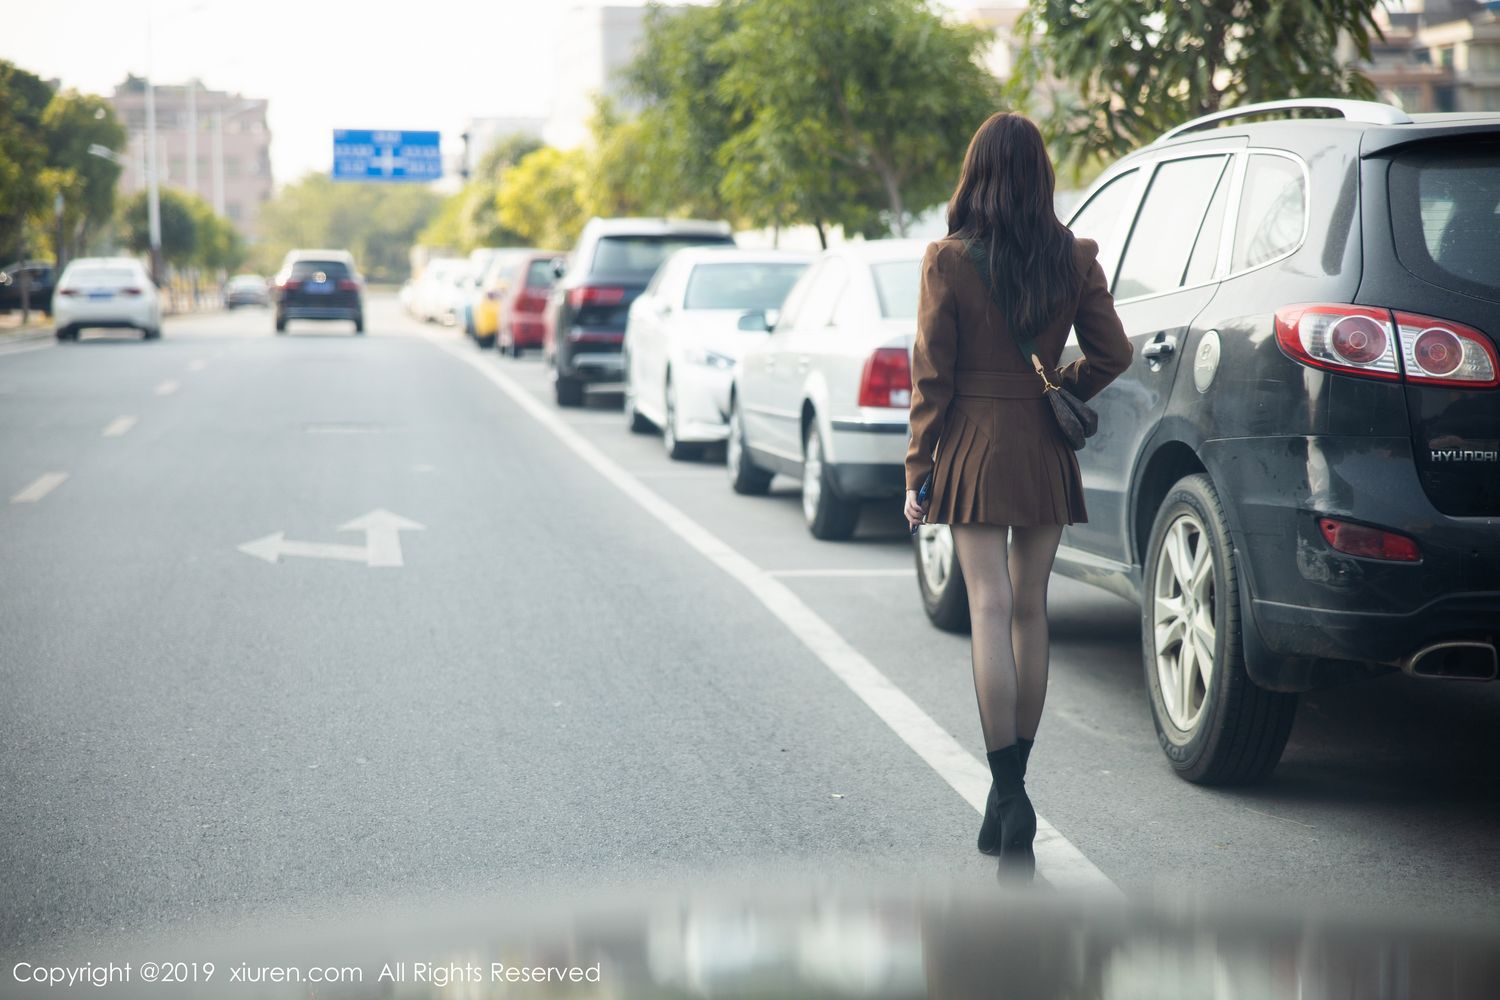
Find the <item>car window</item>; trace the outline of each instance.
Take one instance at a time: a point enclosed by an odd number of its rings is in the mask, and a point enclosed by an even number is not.
[[[1500,152],[1492,145],[1467,147],[1448,144],[1420,146],[1398,154],[1391,165],[1388,182],[1397,257],[1406,269],[1433,284],[1494,299],[1500,298]]]
[[[620,236],[604,236],[599,240],[594,253],[591,269],[595,274],[618,276],[646,280],[654,273],[664,260],[677,250],[692,246],[723,244],[733,243],[728,237],[702,236]]]
[[[1300,244],[1304,234],[1306,215],[1306,181],[1300,164],[1286,157],[1267,154],[1252,154],[1247,166],[1238,211],[1231,261],[1231,273],[1258,266],[1286,253]]]
[[[1202,284],[1212,279],[1218,261],[1229,202],[1229,192],[1233,170],[1225,168],[1220,175],[1206,215],[1199,229],[1188,263],[1183,283],[1186,287]]]
[[[904,320],[915,319],[917,315],[921,273],[921,261],[917,259],[883,262],[872,265],[871,270],[881,313],[884,318]]]
[[[1115,285],[1115,297],[1121,300],[1168,291],[1181,287],[1190,257],[1214,192],[1229,158],[1219,155],[1167,161],[1157,167],[1131,231]]]
[[[1114,263],[1118,260],[1120,223],[1127,212],[1135,207],[1136,170],[1130,170],[1115,178],[1098,190],[1074,216],[1069,227],[1076,236],[1095,240],[1100,246],[1100,260],[1107,275],[1114,275]]]
[[[727,262],[723,263],[701,263],[694,267],[688,278],[683,304],[684,309],[760,310],[777,308],[783,303],[789,290],[807,266],[804,262]]]
[[[304,279],[320,272],[325,274],[328,280],[338,280],[349,276],[348,268],[343,261],[298,260],[292,266],[291,277],[297,279]]]
[[[527,268],[525,285],[531,288],[549,288],[553,285],[555,278],[551,259],[540,259],[531,261]]]
[[[776,325],[777,330],[791,329],[796,323],[811,288],[819,282],[827,263],[826,259],[815,262],[792,287],[782,305]]]
[[[836,306],[848,282],[849,268],[847,261],[837,257],[827,258],[816,281],[809,289],[796,318],[796,326],[801,329],[821,329],[829,324]]]
[[[141,275],[132,269],[120,267],[121,268],[88,268],[70,272],[67,276],[69,285],[97,286],[122,285],[138,279]]]

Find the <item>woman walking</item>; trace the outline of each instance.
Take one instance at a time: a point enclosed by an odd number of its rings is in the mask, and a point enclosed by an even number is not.
[[[910,418],[912,438],[906,461],[907,521],[949,524],[969,595],[975,687],[992,782],[977,848],[1032,872],[1035,813],[1024,786],[1025,769],[1042,714],[1048,675],[1047,585],[1063,526],[1087,520],[1078,464],[1044,396],[1049,382],[1088,400],[1126,368],[1133,352],[1117,316],[1094,241],[1076,238],[1054,215],[1054,173],[1038,128],[1022,115],[1001,112],[987,119],[972,138],[948,212],[948,237],[929,245],[923,263]],[[1072,326],[1085,356],[1061,369],[1056,367]],[[919,489],[930,478],[930,494],[919,504]],[[1033,353],[1046,374],[1034,370]]]

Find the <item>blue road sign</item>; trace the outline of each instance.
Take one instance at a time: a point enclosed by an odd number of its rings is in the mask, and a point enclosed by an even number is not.
[[[334,130],[333,140],[334,150],[332,179],[343,180],[431,181],[441,178],[440,132],[434,131],[353,130]]]

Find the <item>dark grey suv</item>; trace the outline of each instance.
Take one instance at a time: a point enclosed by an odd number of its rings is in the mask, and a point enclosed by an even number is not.
[[[1145,675],[1160,745],[1182,777],[1208,784],[1255,780],[1273,769],[1290,734],[1297,692],[1396,669],[1421,677],[1494,681],[1500,617],[1500,161],[1500,114],[1409,116],[1387,105],[1331,100],[1281,102],[1237,109],[1190,122],[1115,164],[1093,187],[1070,222],[1075,234],[1096,239],[1136,356],[1130,370],[1096,399],[1101,431],[1079,455],[1091,520],[1065,532],[1057,571],[1135,599],[1140,604]],[[927,528],[917,538],[918,575],[928,615],[943,628],[967,627],[962,585],[945,529]]]

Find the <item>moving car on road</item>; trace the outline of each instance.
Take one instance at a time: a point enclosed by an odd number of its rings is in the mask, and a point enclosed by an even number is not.
[[[559,280],[550,293],[546,326],[549,338],[543,347],[546,360],[553,370],[556,402],[561,406],[581,406],[587,383],[618,382],[623,374],[621,350],[629,307],[653,276],[660,264],[676,250],[695,245],[734,245],[727,222],[629,218],[608,219],[594,218],[585,225],[575,248],[557,271]]]
[[[352,321],[356,335],[364,333],[362,283],[351,254],[342,250],[293,250],[287,254],[272,284],[272,295],[275,308],[275,329],[278,334],[285,333],[288,322],[293,319]]]
[[[162,311],[159,294],[144,265],[138,259],[127,257],[79,258],[69,263],[64,270],[55,290],[53,317],[58,341],[77,340],[81,330],[88,328],[133,328],[141,331],[144,339],[158,339],[161,331]]]
[[[1094,401],[1101,429],[1080,456],[1090,521],[1065,529],[1056,569],[1139,602],[1146,682],[1158,740],[1179,775],[1199,783],[1251,782],[1275,767],[1291,730],[1297,692],[1397,669],[1420,677],[1495,680],[1500,612],[1500,365],[1495,345],[1500,329],[1500,115],[1411,115],[1378,103],[1306,100],[1242,107],[1191,121],[1117,163],[1098,180],[1071,222],[1075,234],[1095,239],[1136,357],[1130,369]],[[944,528],[922,528],[916,557],[923,601],[934,623],[964,626],[963,583]]]
[[[243,305],[266,306],[270,305],[270,293],[266,280],[258,275],[246,274],[233,276],[226,282],[223,293],[225,307],[231,310]]]
[[[698,455],[703,445],[722,441],[726,438],[729,389],[733,367],[744,348],[765,337],[764,324],[757,330],[742,330],[740,321],[747,311],[778,309],[798,277],[805,271],[811,258],[802,254],[709,247],[679,250],[663,265],[630,308],[623,348],[625,375],[624,407],[628,426],[637,433],[660,428],[669,457],[680,460]]]
[[[854,532],[863,499],[902,497],[910,399],[910,349],[915,338],[920,261],[926,245],[910,239],[852,243],[825,253],[795,285],[779,311],[745,317],[746,326],[770,327],[770,335],[745,350],[736,369],[730,393],[727,462],[732,489],[743,494],[765,493],[775,472],[802,479],[803,514],[813,536],[827,540],[848,539]]]
[[[504,288],[497,303],[497,347],[503,353],[519,358],[526,349],[543,347],[545,340],[547,298],[556,280],[553,263],[560,255],[559,251],[541,250],[528,250],[509,265]]]

